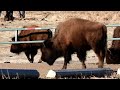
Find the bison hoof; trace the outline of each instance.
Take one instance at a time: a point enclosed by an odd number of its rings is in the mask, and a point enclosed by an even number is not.
[[[63,67],[62,69],[67,69],[67,67]]]
[[[82,69],[86,69],[86,65],[82,65]]]
[[[33,61],[30,61],[30,63],[33,63]]]
[[[99,65],[98,68],[103,68],[103,66]]]
[[[42,63],[42,60],[41,60],[37,63]]]

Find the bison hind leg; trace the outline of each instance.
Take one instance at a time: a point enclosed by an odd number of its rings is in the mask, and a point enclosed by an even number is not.
[[[33,63],[35,55],[37,54],[37,49],[35,48],[34,47],[32,51],[31,49],[31,62]]]
[[[38,62],[38,63],[42,63],[42,62],[41,58]]]
[[[82,64],[82,69],[86,69],[86,63],[85,65],[86,55],[86,51],[79,50],[77,53],[77,56]]]
[[[105,55],[105,51],[103,50],[99,50],[101,51],[95,52],[97,56],[99,61],[98,66],[98,68],[103,68]]]
[[[25,54],[30,63],[31,63],[31,60],[29,51],[25,51]]]
[[[33,63],[35,55],[37,54],[37,49],[33,49],[35,48],[28,50],[25,51],[25,54],[30,63]],[[31,56],[31,57],[30,58],[30,56]]]

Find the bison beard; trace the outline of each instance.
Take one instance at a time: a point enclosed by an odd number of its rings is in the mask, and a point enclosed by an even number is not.
[[[10,50],[10,52],[14,53],[19,54],[22,52],[24,52],[27,58],[30,62],[31,63],[33,63],[35,55],[37,54],[39,48],[40,49],[43,45],[43,43],[29,43],[25,44],[26,43],[22,44],[12,44]],[[38,30],[23,30],[23,32],[22,30],[18,36],[18,40],[16,41],[30,41],[41,40],[45,40],[52,37],[52,33],[51,30],[42,30],[44,31]],[[31,26],[26,26],[23,28],[34,28],[39,26],[33,26],[35,25]],[[14,38],[13,36],[12,41],[15,41],[15,37]],[[41,62],[41,60],[38,61]]]
[[[44,48],[43,46],[41,50],[42,52],[41,60],[48,63],[49,65],[53,65],[56,59],[62,56],[64,57],[64,64],[62,69],[66,69],[67,68],[67,64],[71,60],[71,56],[75,51],[77,55],[82,64],[82,68],[86,68],[85,59],[86,61],[86,51],[90,50],[92,49],[95,53],[97,56],[99,60],[98,68],[103,68],[104,60],[106,52],[107,44],[107,30],[106,26],[102,24],[97,22],[93,22],[88,20],[76,18],[75,18],[68,20],[58,25],[56,29],[58,31],[55,34],[55,36],[53,38],[49,39],[44,42],[45,46]]]

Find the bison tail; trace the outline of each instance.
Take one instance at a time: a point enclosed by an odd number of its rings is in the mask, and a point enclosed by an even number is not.
[[[105,56],[106,58],[107,50],[107,28],[104,24],[102,28],[102,32],[103,38],[102,36],[103,43],[102,41],[104,48],[105,52]]]

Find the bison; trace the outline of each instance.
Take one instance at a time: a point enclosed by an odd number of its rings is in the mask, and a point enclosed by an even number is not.
[[[97,56],[98,56],[99,62],[98,66],[99,68],[103,68],[105,55],[106,54],[107,42],[107,29],[105,25],[98,22],[94,22],[84,19],[77,18],[73,18],[59,24],[56,29],[56,34],[50,39],[45,40],[44,43],[45,46],[41,48],[42,53],[41,60],[48,63],[49,65],[53,65],[53,64],[58,57],[64,57],[64,64],[62,68],[63,69],[67,69],[67,64],[71,59],[71,55],[74,53],[76,53],[78,57],[82,64],[82,68],[86,68],[86,66],[85,62],[87,53],[85,52],[91,49],[93,49]]]
[[[112,43],[111,47],[107,49],[106,59],[106,63],[109,64],[120,64],[120,40],[113,40]],[[113,37],[116,38],[120,38],[120,26],[119,26],[115,28],[114,31]]]
[[[22,52],[24,52],[27,57],[27,59],[31,62],[29,63],[33,63],[35,55],[37,54],[38,49],[39,49],[45,44],[41,43],[25,43],[23,44],[12,44],[10,50],[10,52],[14,53],[19,54]],[[52,37],[52,31],[48,29],[49,30],[22,30],[19,34],[17,39],[19,39],[16,41],[30,41],[41,40],[45,40]],[[25,26],[22,28],[36,28],[39,26],[35,25],[30,25],[32,26]],[[13,36],[12,41],[15,41],[15,37],[14,38]],[[41,62],[40,60],[39,62]]]
[[[15,19],[13,15],[13,10],[8,10],[7,12],[6,10],[6,15],[4,17],[4,21],[11,21],[9,20],[13,21]],[[25,11],[19,11],[20,18],[25,18]],[[0,11],[0,17],[2,12],[3,11]]]
[[[6,10],[6,15],[4,17],[4,21],[11,21],[9,20],[13,21],[14,19],[13,15],[13,11],[11,10],[7,11]]]

